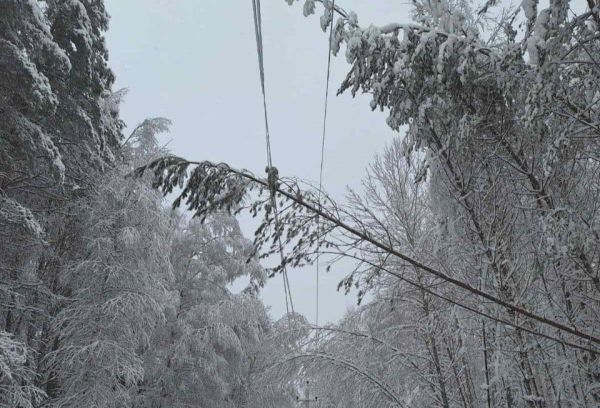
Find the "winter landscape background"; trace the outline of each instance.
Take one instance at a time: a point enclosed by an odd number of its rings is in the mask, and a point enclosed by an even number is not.
[[[366,407],[600,407],[600,58],[600,3],[596,0],[524,0],[520,3],[459,0],[374,1],[288,0],[268,1],[0,0],[0,407]]]

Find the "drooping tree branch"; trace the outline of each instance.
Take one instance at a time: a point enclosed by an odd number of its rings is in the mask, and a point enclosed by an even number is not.
[[[296,220],[302,212],[321,217],[329,224],[329,231],[340,229],[346,233],[404,261],[413,266],[452,285],[500,306],[506,310],[523,316],[595,344],[600,344],[600,338],[556,321],[534,313],[446,274],[403,253],[386,243],[379,241],[365,228],[361,230],[343,220],[338,209],[334,212],[320,205],[311,192],[301,190],[298,184],[285,179],[267,181],[246,170],[238,170],[224,163],[200,162],[191,161],[175,156],[168,156],[136,169],[135,174],[139,177],[149,170],[154,173],[153,186],[166,194],[172,193],[175,188],[182,189],[173,203],[173,207],[180,207],[185,200],[185,206],[197,216],[203,219],[214,211],[225,211],[236,212],[242,208],[248,193],[257,188],[259,192],[273,191],[278,198],[284,198],[291,201],[295,211],[286,214],[278,225],[274,225],[273,210],[268,202],[256,200],[249,207],[254,216],[262,209],[265,214],[265,219],[255,234],[255,244],[260,251],[268,242],[275,242],[286,233],[286,243],[295,238],[299,241],[294,248],[300,248],[302,241],[318,245],[322,230],[312,231],[304,224],[298,225]],[[297,251],[290,257],[285,257],[282,263],[299,264],[303,261],[307,263],[313,262],[310,256]],[[403,278],[389,269],[381,271]],[[269,228],[274,228],[271,236]],[[195,165],[189,174],[188,170]],[[289,221],[293,226],[286,225]]]

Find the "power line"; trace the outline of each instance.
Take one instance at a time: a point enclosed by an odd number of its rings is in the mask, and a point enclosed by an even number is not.
[[[333,22],[334,1],[333,0],[331,22],[327,77],[321,156],[318,209],[303,201],[299,204],[314,211],[319,218],[323,217],[336,224],[352,234],[401,259],[426,272],[454,285],[495,303],[507,309],[594,343],[600,344],[600,339],[591,335],[531,312],[472,286],[467,283],[451,277],[408,256],[376,240],[367,233],[363,233],[339,220],[334,219],[323,212],[321,204],[322,177],[324,158],[324,147],[326,131],[326,119],[330,70],[332,30]],[[263,102],[266,144],[268,166],[267,171],[269,175],[267,186],[270,190],[276,226],[279,225],[278,210],[275,195],[277,191],[291,200],[297,201],[296,197],[282,190],[277,187],[277,169],[273,167],[268,120],[268,113],[265,88],[264,61],[262,34],[262,25],[260,0],[252,0],[253,4],[255,31]],[[281,259],[286,297],[286,308],[288,301],[288,295],[293,314],[294,310],[281,239],[278,235],[279,252]],[[235,171],[240,175],[265,185],[265,182],[246,173]],[[519,329],[548,338],[556,340],[546,335],[519,326]],[[449,299],[444,299],[450,302],[469,309],[468,306],[459,304]],[[319,265],[317,261],[317,278],[319,273]],[[318,293],[317,295],[317,320],[318,318]],[[471,310],[476,313],[483,314],[479,311]],[[495,320],[492,316],[487,316]]]
[[[331,55],[333,35],[333,28],[335,5],[335,0],[332,0],[330,16],[330,26],[328,50],[326,84],[322,134],[321,149],[320,168],[319,177],[318,200],[319,206],[321,209],[321,202],[322,186],[324,162],[324,155],[326,134],[326,130],[328,106],[329,87],[330,79]],[[320,265],[319,259],[320,257],[320,253],[317,249],[316,270],[316,316],[315,321],[317,326],[319,323],[319,287]],[[317,218],[318,229],[320,230],[320,217]]]
[[[262,22],[260,0],[252,0],[253,8],[254,13],[253,13],[258,59],[259,71],[263,102],[264,120],[265,126],[266,146],[268,166],[272,168],[272,158],[270,140],[270,136],[268,118],[268,111],[267,107],[265,86],[264,63],[262,33]]]
[[[513,304],[485,291],[475,288],[468,283],[448,275],[441,271],[419,261],[376,239],[367,231],[362,231],[340,219],[320,209],[318,204],[311,203],[293,193],[276,186],[276,192],[290,200],[330,222],[349,233],[402,260],[427,273],[455,286],[498,305],[505,309],[539,322],[593,343],[600,344],[600,338],[590,334],[583,332],[576,327],[571,327],[546,317],[539,315],[524,308]],[[218,165],[207,161],[201,162],[184,160],[188,164],[200,165],[223,169],[222,165],[226,166],[225,171],[231,173],[262,186],[269,188],[270,183],[245,170],[238,170],[222,163]],[[403,277],[391,271],[382,269],[388,273],[399,278]]]
[[[261,88],[262,92],[263,105],[265,129],[266,149],[267,155],[267,169],[271,199],[271,205],[274,212],[275,222],[279,226],[279,220],[278,209],[275,194],[275,190],[277,179],[277,169],[273,166],[268,117],[268,112],[265,85],[264,54],[262,32],[262,21],[260,0],[252,0],[253,8],[253,15],[256,41]],[[293,315],[295,314],[291,291],[286,266],[284,260],[283,248],[280,235],[278,238],[279,251],[281,260],[286,308],[289,324],[290,307]]]
[[[403,275],[394,272],[382,265],[378,265],[370,261],[346,253],[344,256],[358,260],[387,273],[406,283],[431,295],[454,305],[462,308],[470,312],[498,323],[506,325],[525,332],[529,334],[541,337],[566,346],[589,352],[597,355],[597,351],[587,347],[536,331],[505,319],[499,318],[446,296],[436,292],[432,288],[410,279]]]
[[[394,256],[431,275],[438,277],[443,281],[502,307],[507,310],[539,322],[592,343],[597,347],[600,343],[600,338],[582,331],[575,326],[570,326],[530,311],[521,306],[517,306],[494,295],[472,286],[468,283],[455,278],[433,267],[423,263],[403,253],[391,246],[375,238],[366,230],[360,230],[332,214],[321,209],[318,204],[306,200],[304,195],[300,194],[296,191],[287,191],[276,185],[274,190],[282,196],[292,201],[297,205],[325,219],[346,232]],[[188,178],[183,193],[180,193],[174,204],[175,208],[179,206],[183,197],[196,189],[196,185],[192,186],[190,179],[197,180],[197,172],[200,168],[203,180],[209,177],[224,177],[223,173],[244,179],[246,188],[251,183],[271,189],[269,181],[258,177],[246,170],[235,169],[224,163],[215,163],[208,161],[190,161],[174,156],[168,156],[136,169],[134,174],[139,177],[148,169],[153,170],[155,178],[155,187],[166,193],[172,191],[173,177],[163,178],[163,173],[167,171],[177,173],[177,180]],[[188,199],[186,205],[189,210],[195,210],[197,215],[206,213],[213,210],[213,205],[208,206],[197,200],[192,200]],[[572,344],[559,340],[562,344],[588,351],[594,355],[600,352],[593,349]],[[514,326],[512,322],[504,323],[536,335],[555,340],[548,336],[528,329]],[[399,273],[381,268],[385,272],[400,279],[407,279]],[[191,175],[186,174],[189,165],[198,165]],[[450,299],[445,299],[465,309],[470,307]],[[498,321],[494,316],[484,316],[491,319]],[[475,313],[483,315],[481,311],[471,310]]]

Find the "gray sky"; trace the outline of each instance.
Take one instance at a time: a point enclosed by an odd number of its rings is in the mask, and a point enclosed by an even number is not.
[[[171,133],[165,140],[173,139],[169,146],[173,153],[190,159],[224,161],[235,167],[243,167],[261,175],[266,165],[263,116],[250,0],[105,0],[112,19],[107,37],[111,66],[117,77],[116,88],[127,87],[130,91],[121,109],[121,116],[131,128],[147,117],[165,116],[174,122]],[[319,13],[308,18],[302,17],[302,0],[291,7],[283,0],[262,0],[266,80],[274,163],[281,175],[294,176],[313,181],[318,179],[327,54],[327,35],[320,30]],[[346,185],[358,188],[366,167],[395,135],[385,124],[385,113],[370,111],[368,95],[354,99],[347,93],[336,98],[335,93],[349,66],[341,52],[333,61],[325,159],[324,187],[335,198],[343,201]],[[338,4],[357,13],[362,25],[408,21],[409,3],[398,0],[339,0]],[[321,273],[321,323],[339,319],[350,305],[355,304],[355,295],[346,296],[336,292],[337,283],[345,272],[341,266],[327,274]],[[296,310],[313,321],[315,313],[315,269],[291,270],[290,281]],[[281,276],[269,281],[261,296],[275,319],[286,311]],[[242,220],[242,224],[250,238],[249,222]]]

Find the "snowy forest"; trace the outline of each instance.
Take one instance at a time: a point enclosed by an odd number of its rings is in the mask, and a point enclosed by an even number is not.
[[[346,79],[331,85],[331,97],[350,98],[365,94],[372,102],[363,109],[383,112],[395,136],[372,160],[357,189],[349,189],[344,201],[332,197],[322,186],[279,171],[271,154],[265,87],[261,12],[273,2],[245,1],[254,29],[258,67],[251,67],[262,87],[267,153],[266,169],[245,170],[232,163],[207,161],[200,150],[176,157],[160,139],[173,125],[168,118],[150,116],[140,123],[125,124],[118,111],[126,92],[116,88],[105,37],[110,23],[104,0],[0,0],[0,408],[173,408],[196,407],[225,408],[410,408],[541,408],[600,407],[600,2],[596,0],[502,1],[412,0],[406,4],[413,22],[375,26],[344,7],[343,0],[282,0],[323,35],[332,59],[346,64]],[[344,273],[337,289],[356,301],[339,322],[320,324],[294,310],[288,277],[294,269],[318,265],[324,275],[334,268]],[[283,281],[287,314],[274,319],[260,294],[269,280]],[[241,216],[255,220],[254,236],[244,236]]]

